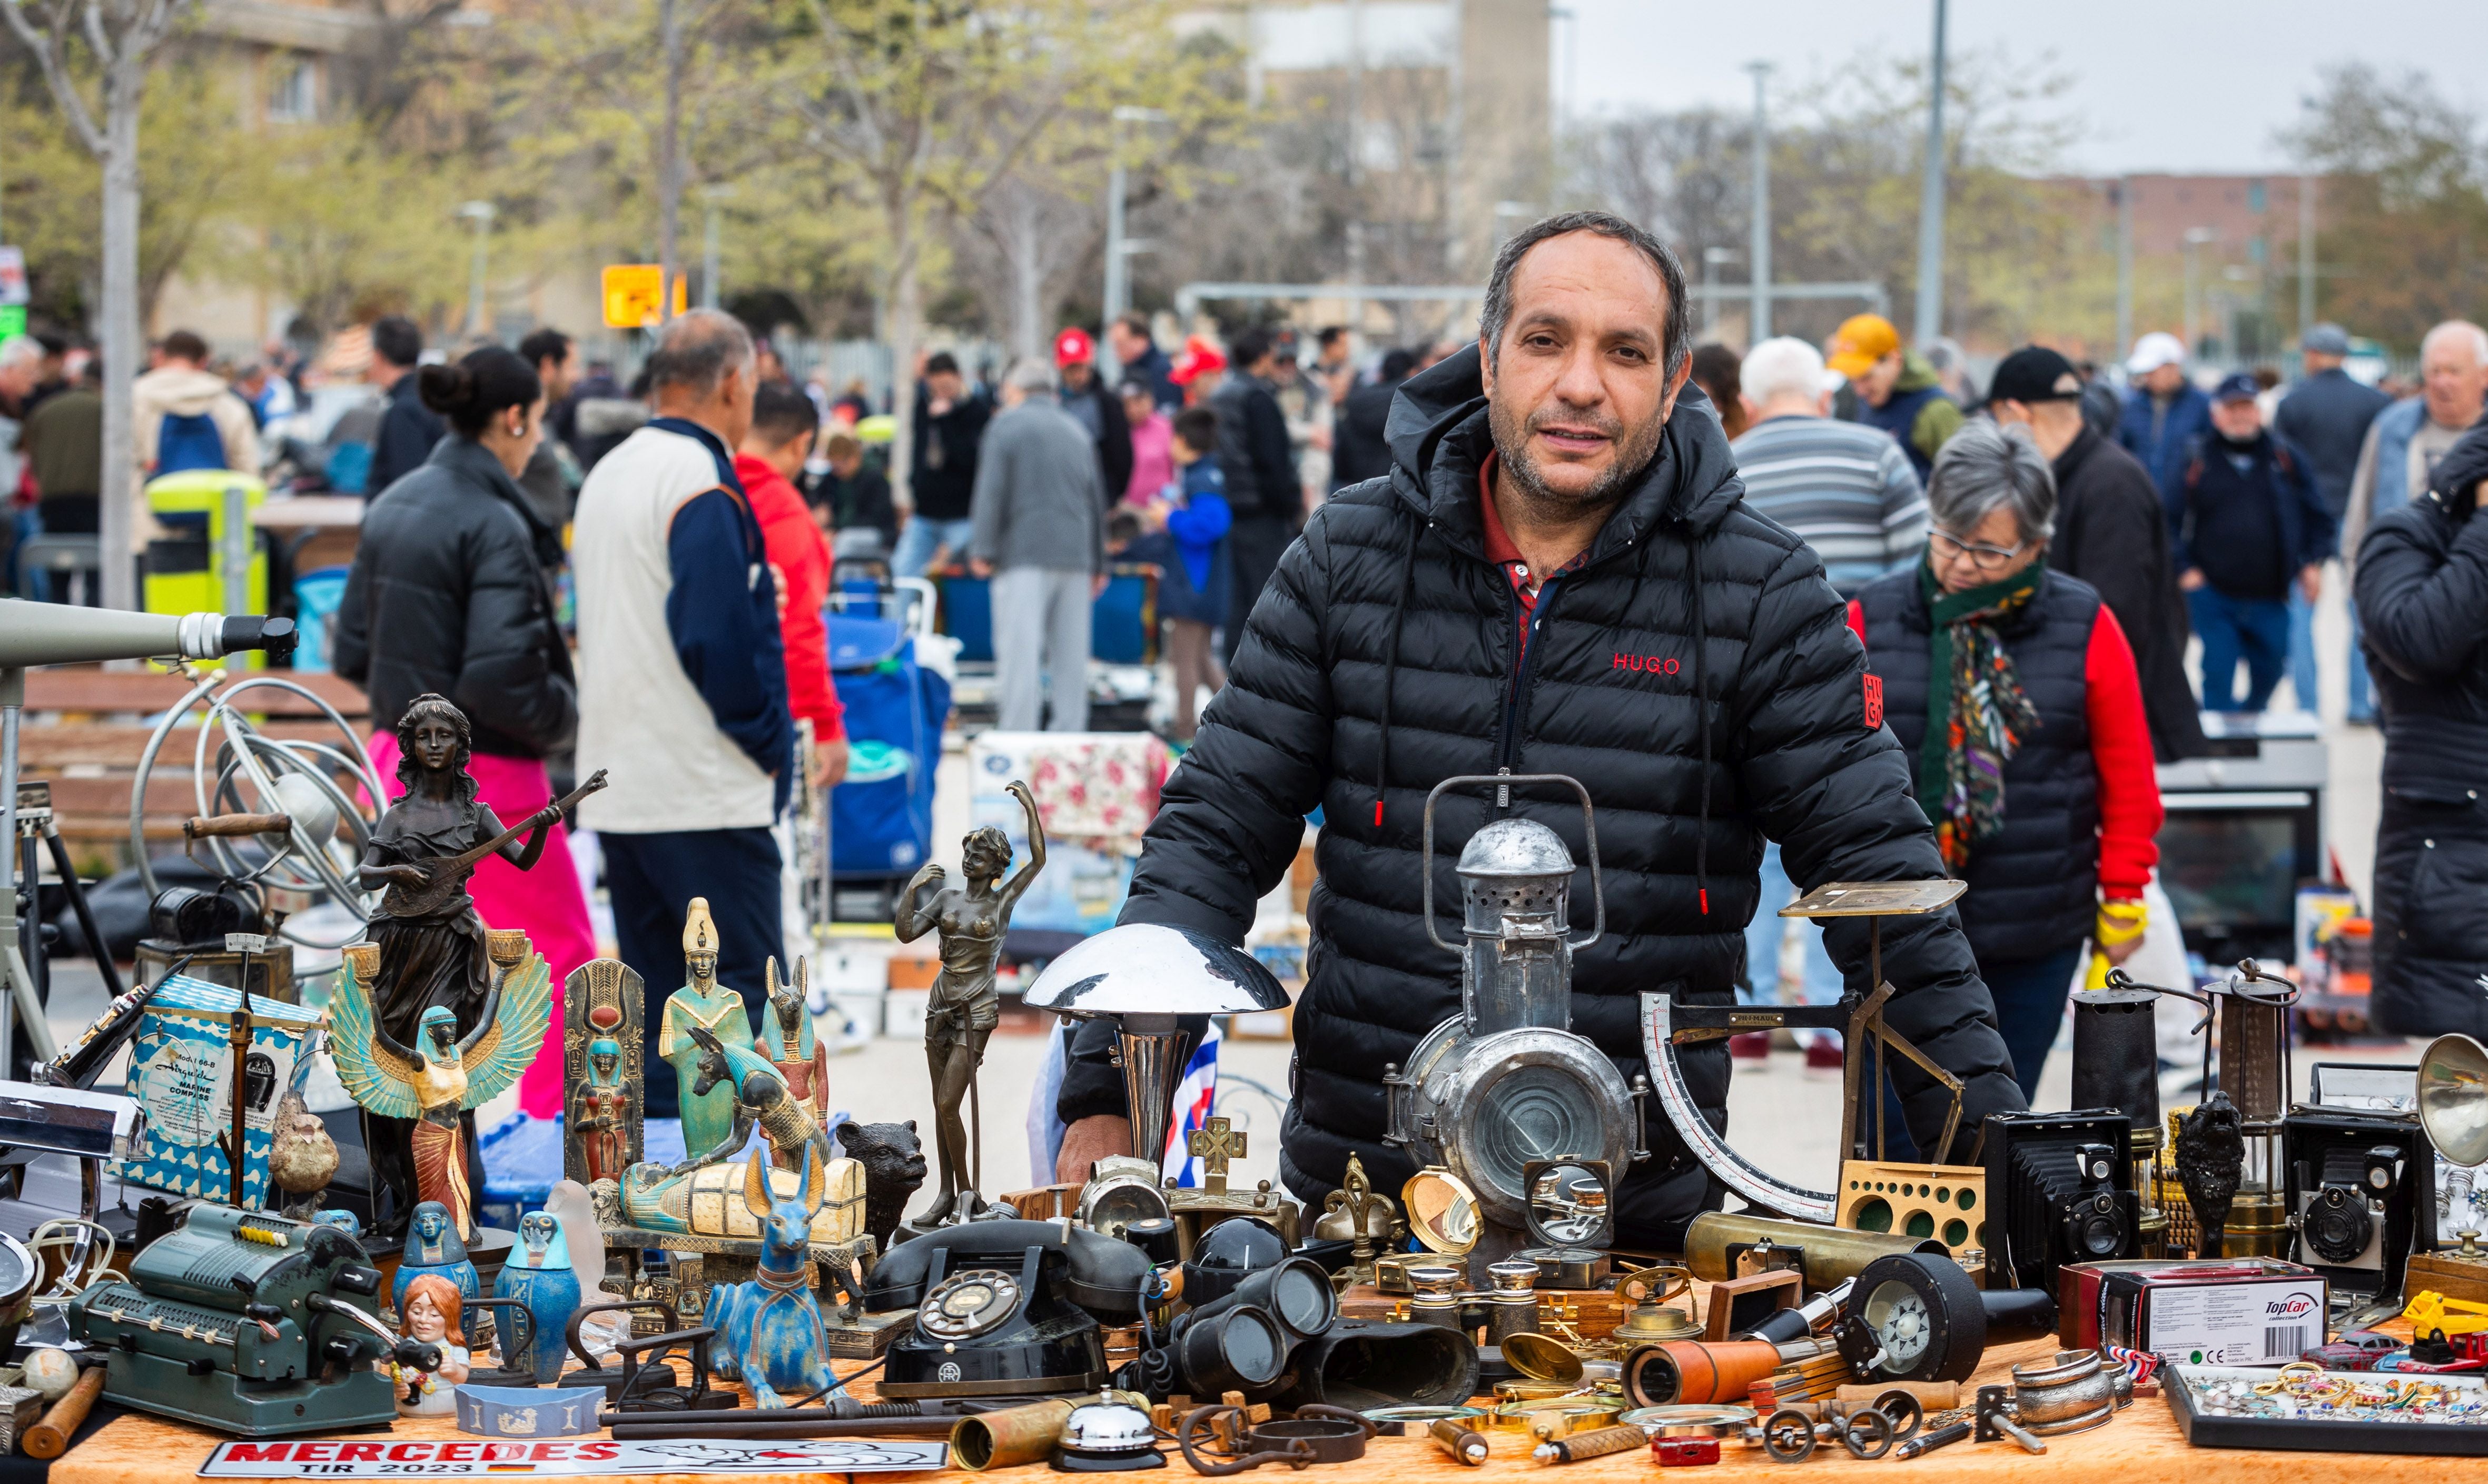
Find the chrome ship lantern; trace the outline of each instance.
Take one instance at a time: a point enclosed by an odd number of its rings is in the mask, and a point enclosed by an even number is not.
[[[1568,775],[1500,775],[1447,778],[1429,794],[1424,818],[1425,910],[1428,938],[1461,959],[1461,1010],[1425,1036],[1404,1067],[1387,1068],[1388,1142],[1405,1149],[1421,1165],[1443,1165],[1472,1191],[1488,1230],[1478,1260],[1488,1260],[1519,1245],[1528,1216],[1525,1171],[1534,1161],[1602,1161],[1614,1171],[1645,1158],[1640,1104],[1650,1089],[1640,1077],[1629,1087],[1606,1052],[1570,1029],[1572,955],[1602,938],[1604,911],[1591,802],[1585,787]],[[1472,834],[1456,867],[1462,890],[1462,942],[1442,938],[1434,917],[1431,869],[1435,807],[1444,791],[1462,786],[1561,784],[1580,795],[1594,906],[1593,930],[1578,940],[1569,936],[1569,892],[1575,863],[1558,833],[1537,821],[1513,816],[1493,821]]]

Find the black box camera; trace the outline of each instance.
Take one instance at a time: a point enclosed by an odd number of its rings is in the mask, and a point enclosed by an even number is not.
[[[2335,1293],[2380,1301],[2399,1301],[2408,1255],[2435,1248],[2435,1150],[2413,1114],[2301,1106],[2282,1121],[2287,1204],[2294,1230],[2290,1257],[2321,1272]]]
[[[1985,1122],[1984,1146],[1989,1204],[1986,1287],[1990,1292],[2017,1288],[2054,1291],[2060,1266],[2140,1256],[2140,1202],[2133,1187],[2130,1119],[2112,1108],[2064,1113],[1992,1114]]]

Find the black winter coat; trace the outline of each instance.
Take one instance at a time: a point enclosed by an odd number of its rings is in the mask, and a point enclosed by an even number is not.
[[[1582,566],[1545,581],[1534,637],[1515,680],[1517,598],[1483,547],[1478,468],[1491,445],[1474,346],[1405,383],[1391,412],[1392,474],[1341,491],[1316,511],[1259,597],[1230,673],[1150,827],[1122,920],[1180,923],[1240,942],[1258,898],[1288,869],[1311,807],[1325,809],[1280,1171],[1290,1190],[1313,1196],[1338,1185],[1351,1151],[1383,1190],[1413,1172],[1404,1153],[1383,1146],[1383,1071],[1459,1007],[1457,964],[1428,941],[1419,914],[1421,814],[1428,790],[1452,774],[1551,770],[1582,779],[1597,799],[1607,936],[1576,958],[1572,1026],[1599,1043],[1627,1077],[1643,1070],[1637,994],[1665,988],[1697,1003],[1731,1003],[1767,834],[1799,882],[1939,878],[1944,872],[1899,745],[1865,714],[1863,655],[1816,556],[1791,532],[1746,508],[1724,434],[1698,392],[1686,387],[1651,463],[1593,543]],[[1968,1083],[1966,1123],[2022,1104],[1988,996],[1953,912],[1888,923],[1883,945],[1894,1026]],[[1652,1159],[1621,1182],[1620,1242],[1665,1246],[1721,1194],[1662,1119],[1652,1119]],[[1122,1109],[1104,1024],[1084,1027],[1057,1111],[1067,1119]],[[1447,794],[1438,809],[1435,896],[1456,903],[1456,860],[1464,839],[1495,815],[1489,793]],[[1726,1127],[1727,1048],[1713,1041],[1680,1057],[1689,1086],[1714,1127]],[[1582,819],[1568,791],[1513,790],[1513,808],[1554,828],[1583,861]],[[1945,1101],[1922,1073],[1897,1068],[1912,1131],[1933,1145]],[[1827,938],[1853,985],[1864,980],[1867,926],[1841,918]],[[1585,869],[1571,889],[1574,925],[1586,929],[1594,910]]]
[[[495,456],[467,437],[454,434],[440,440],[427,462],[370,504],[338,615],[335,672],[368,690],[375,729],[392,729],[413,698],[430,691],[451,699],[468,717],[475,751],[537,759],[570,744],[578,722],[577,688],[569,655],[556,625],[545,571],[561,560],[558,541],[535,519],[518,487]]]
[[[1386,434],[1388,413],[1400,381],[1360,384],[1353,388],[1342,406],[1334,429],[1333,467],[1334,485],[1339,488],[1388,475],[1392,462]]]
[[[364,490],[375,496],[422,465],[448,429],[440,417],[423,405],[417,387],[417,374],[410,371],[395,381],[387,391]]]
[[[1973,845],[1962,876],[1969,887],[1958,906],[1962,926],[1980,966],[1998,966],[2042,958],[2077,947],[2090,936],[2096,912],[2099,856],[2098,777],[2091,747],[2086,660],[2102,599],[2089,585],[2050,571],[2027,604],[1996,630],[2041,724],[2005,764],[2003,823],[1998,834]],[[1879,579],[1858,593],[1870,670],[1882,678],[1886,722],[1914,766],[1929,730],[1931,614],[1916,569]]]
[[[2086,427],[2051,463],[2057,486],[2057,517],[2047,558],[2052,571],[2087,582],[2111,610],[2133,648],[2156,759],[2163,763],[2208,754],[2197,701],[2184,667],[2191,626],[2170,558],[2168,527],[2160,496],[2143,465],[2121,446]]]
[[[2356,553],[2354,596],[2377,689],[2384,736],[2383,802],[2375,855],[2373,1014],[2379,1028],[2399,1035],[2488,1034],[2488,994],[2475,982],[2488,966],[2488,824],[2480,794],[2488,785],[2488,523],[2460,501],[2432,491],[2375,520]]]

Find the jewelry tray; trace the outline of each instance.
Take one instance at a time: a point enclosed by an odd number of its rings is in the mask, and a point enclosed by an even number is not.
[[[2201,1412],[2193,1388],[2197,1385],[2234,1380],[2261,1383],[2278,1378],[2278,1368],[2169,1366],[2162,1374],[2164,1394],[2180,1431],[2191,1446],[2488,1457],[2488,1415],[2475,1422],[2431,1423],[2215,1415]],[[2327,1372],[2331,1375],[2354,1379],[2421,1380],[2474,1393],[2488,1393],[2488,1373]]]

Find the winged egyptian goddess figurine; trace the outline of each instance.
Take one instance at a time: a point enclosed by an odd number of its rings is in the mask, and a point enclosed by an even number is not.
[[[539,1048],[551,1016],[551,974],[543,958],[532,951],[523,932],[495,931],[488,934],[488,949],[495,970],[475,1029],[461,1039],[453,1011],[438,1005],[423,1012],[413,1047],[402,1045],[380,1023],[352,956],[328,1009],[331,1051],[346,1091],[366,1110],[388,1118],[412,1120],[409,1151],[418,1200],[438,1202],[446,1209],[461,1239],[474,1241],[473,1192],[478,1172],[468,1170],[460,1117],[513,1086]]]

